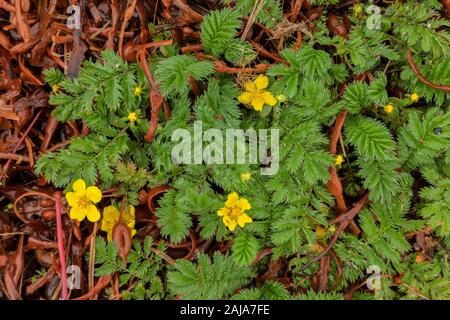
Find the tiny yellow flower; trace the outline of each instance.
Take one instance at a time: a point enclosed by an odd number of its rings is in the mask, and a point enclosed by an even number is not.
[[[134,89],[134,95],[136,96],[140,96],[143,92],[143,88],[140,86],[136,86]]]
[[[336,230],[336,226],[335,225],[331,225],[328,229],[328,230],[330,233],[334,233]]]
[[[313,245],[312,246],[312,250],[318,253],[320,253],[324,251],[325,250],[325,246],[317,242]]]
[[[393,112],[394,108],[395,107],[391,104],[388,104],[384,106],[384,111],[389,114],[389,113]]]
[[[246,198],[240,198],[236,192],[231,192],[228,196],[227,200],[222,208],[217,211],[218,216],[223,217],[223,221],[226,227],[228,227],[233,232],[238,224],[242,229],[246,223],[249,223],[253,221],[251,217],[246,214],[245,211],[250,210],[251,206]]]
[[[353,11],[355,15],[358,15],[362,13],[363,11],[363,6],[359,4],[357,4],[353,6]]]
[[[131,112],[127,117],[129,121],[133,123],[133,122],[137,121],[138,118],[136,112]]]
[[[251,173],[247,172],[246,173],[242,173],[240,176],[241,180],[244,182],[249,181],[251,178]]]
[[[326,232],[325,228],[321,226],[319,226],[315,229],[315,233],[317,237],[322,238],[325,236]]]
[[[415,92],[411,94],[410,97],[411,101],[414,103],[418,102],[420,98],[420,96]]]
[[[57,84],[54,84],[50,87],[52,88],[52,92],[55,93],[59,92],[60,88],[61,87]]]
[[[99,188],[95,186],[91,186],[86,189],[86,184],[84,180],[78,178],[72,185],[73,192],[67,192],[65,197],[68,203],[71,207],[69,214],[70,218],[80,221],[84,220],[87,215],[88,220],[92,222],[97,222],[100,218],[100,213],[95,204],[99,202],[102,197],[102,193]]]
[[[281,103],[286,101],[286,96],[282,94],[280,95],[278,95],[276,99]]]
[[[417,263],[421,263],[425,261],[426,259],[426,257],[421,253],[419,253],[415,258],[415,262]]]
[[[251,106],[257,111],[261,111],[265,105],[273,106],[278,102],[269,91],[264,89],[268,88],[269,81],[268,77],[264,75],[258,75],[254,81],[249,81],[244,84],[244,90],[238,97],[239,102],[245,105]]]
[[[345,163],[345,160],[343,156],[341,155],[337,155],[335,160],[335,164],[337,165],[341,165],[344,161]]]
[[[119,222],[120,213],[118,209],[114,206],[110,205],[103,209],[103,216],[101,224],[101,230],[107,233],[107,237],[108,241],[112,241],[112,233],[114,226]],[[133,205],[129,205],[127,210],[122,213],[122,222],[127,225],[131,232],[132,238],[136,234],[136,230],[134,229],[135,225],[135,209]]]

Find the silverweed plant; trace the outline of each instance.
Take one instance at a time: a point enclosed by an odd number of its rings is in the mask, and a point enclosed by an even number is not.
[[[103,50],[98,58],[84,61],[77,77],[69,79],[58,69],[46,69],[46,82],[53,90],[49,102],[54,108],[52,115],[60,122],[83,122],[84,130],[61,149],[43,154],[36,163],[35,172],[57,187],[72,193],[72,185],[78,178],[105,191],[113,189],[116,223],[129,238],[130,245],[122,262],[119,243],[97,238],[95,246],[95,275],[102,277],[117,274],[120,297],[129,299],[450,299],[448,256],[450,243],[450,23],[443,16],[444,8],[438,0],[393,2],[380,8],[380,28],[368,28],[367,2],[339,7],[339,1],[308,1],[308,19],[298,23],[294,11],[287,16],[281,1],[223,0],[205,14],[195,29],[199,36],[197,45],[177,43],[152,49],[150,59],[128,62],[112,50]],[[195,121],[202,121],[203,130],[216,129],[225,137],[227,129],[279,129],[278,151],[268,146],[263,152],[269,164],[275,151],[279,152],[279,170],[273,175],[260,175],[261,162],[178,164],[171,155],[178,142],[171,139],[175,129],[184,129],[193,134]],[[147,201],[155,206],[151,216],[139,214],[141,192],[146,189],[149,195],[156,186],[166,186],[163,192]],[[136,231],[131,244],[131,231],[118,215],[129,205],[136,206]],[[240,147],[247,160],[250,153],[250,137],[246,136]],[[172,40],[172,32],[162,31],[153,35],[157,41]],[[206,152],[216,136],[200,140],[202,152]],[[175,247],[194,251],[182,256],[173,253]],[[111,204],[111,199],[104,197],[98,208]],[[150,127],[154,129],[154,139],[145,139]],[[104,298],[110,298],[115,294],[108,286]],[[215,148],[216,153],[228,152]]]

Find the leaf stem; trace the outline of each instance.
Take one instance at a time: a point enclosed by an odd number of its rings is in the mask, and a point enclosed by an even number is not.
[[[56,216],[57,241],[58,247],[59,259],[60,263],[62,295],[62,300],[68,300],[67,278],[66,267],[65,253],[64,246],[63,232],[62,221],[62,210],[61,193],[58,191],[54,193]]]
[[[31,130],[38,119],[40,115],[43,111],[43,109],[40,109],[20,139],[17,143],[12,152],[13,153],[15,153],[24,140],[27,136],[30,131]],[[4,166],[2,172],[0,172],[0,182],[2,181],[4,176],[9,168],[9,167],[11,163],[12,159],[9,159]]]

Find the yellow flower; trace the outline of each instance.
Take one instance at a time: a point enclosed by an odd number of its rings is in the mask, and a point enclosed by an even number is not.
[[[336,160],[335,158],[335,163],[336,165],[340,165],[345,161],[343,156],[341,155],[337,155]]]
[[[136,96],[140,96],[143,92],[143,88],[140,86],[136,86],[134,89],[134,95]]]
[[[100,213],[95,204],[99,202],[102,197],[102,193],[99,188],[95,186],[91,186],[86,189],[86,184],[84,180],[78,179],[72,184],[73,192],[66,192],[66,199],[69,205],[72,207],[69,213],[70,218],[80,221],[84,220],[87,215],[88,220],[92,222],[97,222],[100,218]]]
[[[136,112],[131,112],[127,117],[129,121],[133,123],[134,122],[138,119]]]
[[[336,226],[335,225],[331,225],[328,229],[329,232],[334,233],[336,230]]]
[[[325,246],[317,242],[316,243],[312,245],[312,250],[318,253],[320,253],[324,251],[325,250]]]
[[[240,176],[241,180],[245,182],[250,180],[251,178],[251,173],[247,172],[246,173],[242,173]]]
[[[318,226],[315,230],[315,235],[316,233],[317,237],[322,238],[325,236],[326,232],[325,233],[325,228],[321,226]]]
[[[415,258],[415,262],[417,263],[421,263],[425,261],[426,259],[426,257],[421,253],[419,253]]]
[[[107,237],[108,241],[112,241],[112,233],[114,226],[118,223],[120,215],[119,210],[115,207],[111,205],[104,208],[103,212],[103,216],[101,224],[101,230],[107,233]],[[134,229],[135,225],[135,208],[131,205],[129,205],[127,210],[122,213],[122,222],[127,225],[131,232],[131,236],[134,236],[136,234],[136,230]]]
[[[61,87],[57,84],[54,84],[50,87],[52,88],[52,92],[55,93],[59,92],[60,88]]]
[[[254,81],[249,81],[244,84],[244,90],[238,97],[238,101],[246,105],[252,106],[255,110],[260,111],[263,109],[264,105],[274,106],[277,102],[277,101],[269,91],[265,90],[268,86],[269,80],[267,76],[263,75],[259,75]]]
[[[389,113],[393,112],[394,108],[395,107],[391,104],[388,104],[384,106],[384,111],[389,114]]]
[[[227,201],[225,203],[224,207],[217,211],[218,216],[223,217],[223,221],[226,227],[228,227],[233,232],[238,224],[242,229],[246,223],[250,223],[254,220],[244,212],[252,208],[250,204],[246,198],[240,198],[236,192],[233,192],[228,195]]]
[[[361,14],[363,11],[363,6],[359,4],[355,4],[357,5],[354,5],[353,10],[354,14],[357,15]]]
[[[415,92],[411,94],[410,97],[411,101],[414,103],[418,102],[420,98],[420,96],[416,93]]]
[[[286,101],[286,96],[282,94],[280,95],[278,95],[277,98],[278,102],[282,102]]]

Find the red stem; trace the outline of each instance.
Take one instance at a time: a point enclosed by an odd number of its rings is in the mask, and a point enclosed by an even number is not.
[[[15,153],[24,140],[27,136],[30,131],[31,130],[38,119],[43,110],[41,108],[32,121],[29,126],[23,134],[21,138],[16,145],[13,150],[12,153]],[[0,181],[3,179],[4,175],[4,173],[6,173],[12,161],[12,159],[9,159],[4,166],[2,172],[0,172]]]
[[[61,194],[58,190],[54,195],[55,200],[56,218],[57,240],[58,247],[59,257],[61,272],[62,299],[63,300],[67,300],[68,298],[67,277],[65,255],[63,235],[62,222],[62,209]]]
[[[407,49],[407,58],[411,68],[417,76],[420,81],[426,85],[434,89],[441,90],[442,90],[446,92],[450,92],[450,87],[449,85],[445,85],[435,84],[426,79],[420,72],[418,68],[415,64],[412,57],[411,49]]]

